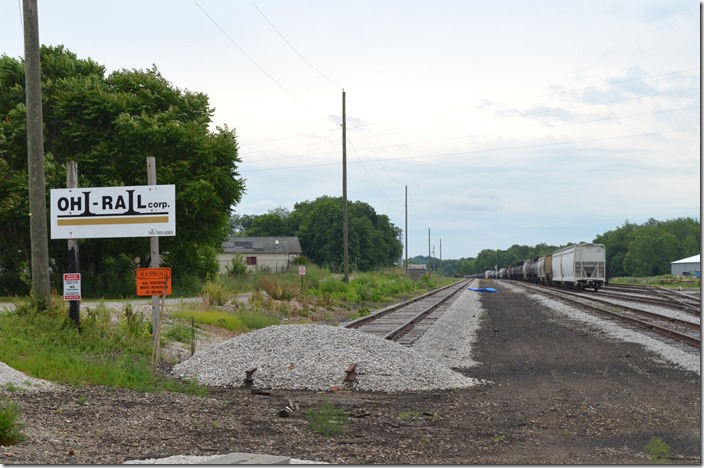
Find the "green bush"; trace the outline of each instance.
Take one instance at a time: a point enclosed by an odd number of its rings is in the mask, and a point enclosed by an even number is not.
[[[237,253],[232,260],[230,265],[226,266],[227,275],[234,277],[242,277],[247,275],[247,267],[243,258],[241,254]]]
[[[26,439],[26,436],[21,432],[22,426],[17,420],[19,415],[19,404],[5,400],[0,405],[0,445],[11,445]]]
[[[649,458],[652,463],[661,464],[665,464],[669,463],[670,448],[668,444],[658,437],[653,437],[650,441],[646,447],[646,453],[648,454]]]
[[[221,306],[227,303],[231,297],[231,291],[220,281],[207,281],[203,287],[200,294],[203,300],[206,305],[216,305]]]

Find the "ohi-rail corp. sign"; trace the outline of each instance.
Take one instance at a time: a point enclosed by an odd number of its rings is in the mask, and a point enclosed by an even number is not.
[[[50,191],[51,239],[113,238],[120,237],[141,237],[172,236],[176,235],[175,214],[175,185],[149,185],[142,186],[54,189]]]

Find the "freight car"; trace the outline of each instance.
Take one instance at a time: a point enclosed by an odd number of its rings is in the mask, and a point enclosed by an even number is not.
[[[505,279],[519,280],[543,284],[575,288],[582,290],[587,289],[594,289],[595,292],[606,283],[605,270],[605,246],[601,244],[585,243],[578,244],[569,246],[542,257],[526,260],[506,267]]]
[[[552,283],[556,285],[574,287],[579,289],[592,288],[596,291],[603,286],[606,280],[605,275],[605,246],[601,244],[581,243],[560,249],[552,254]]]

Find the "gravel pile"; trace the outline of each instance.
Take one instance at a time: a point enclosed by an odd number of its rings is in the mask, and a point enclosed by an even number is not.
[[[54,386],[51,382],[44,380],[31,377],[8,366],[4,363],[0,361],[0,392],[5,391],[13,391],[18,390],[27,391],[47,389]]]
[[[324,325],[280,325],[269,327],[238,336],[194,355],[189,359],[174,366],[173,373],[182,378],[195,378],[202,384],[214,386],[241,386],[246,375],[245,371],[251,368],[257,369],[253,375],[255,387],[271,389],[304,389],[322,391],[335,387],[344,388],[345,369],[352,363],[357,364],[356,390],[392,392],[442,389],[465,388],[480,384],[478,380],[462,376],[437,360],[422,353],[395,343],[354,330]]]

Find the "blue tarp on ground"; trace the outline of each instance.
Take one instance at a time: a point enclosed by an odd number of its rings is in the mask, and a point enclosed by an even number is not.
[[[491,292],[498,293],[498,291],[496,289],[492,288],[468,288],[468,290],[469,290],[477,292]]]

